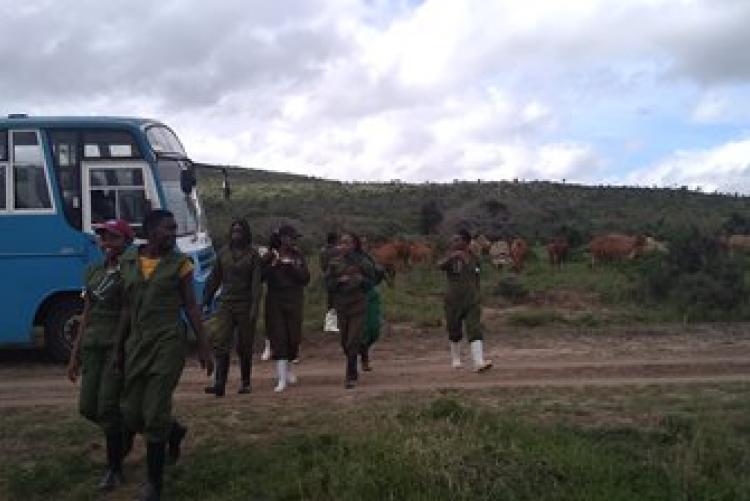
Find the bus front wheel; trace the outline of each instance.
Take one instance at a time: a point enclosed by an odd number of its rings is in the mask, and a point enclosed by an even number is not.
[[[53,360],[64,363],[68,361],[76,337],[78,333],[78,328],[83,308],[83,303],[81,299],[72,297],[63,299],[55,303],[49,312],[45,324],[45,344],[46,350]]]

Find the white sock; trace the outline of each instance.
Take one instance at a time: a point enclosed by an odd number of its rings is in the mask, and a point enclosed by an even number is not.
[[[461,368],[460,342],[456,342],[450,341],[450,349],[452,364],[452,368]]]
[[[288,364],[288,360],[277,360],[277,373],[278,381],[277,385],[274,390],[276,393],[281,392],[285,390],[287,385]]]

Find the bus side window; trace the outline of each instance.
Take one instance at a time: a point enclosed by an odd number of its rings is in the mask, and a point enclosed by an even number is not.
[[[52,131],[50,135],[52,146],[55,171],[66,218],[71,226],[79,230],[82,228],[82,203],[79,149],[80,141],[78,131]]]
[[[12,159],[13,163],[14,205],[15,209],[52,209],[51,199],[48,187],[41,146],[39,142],[37,133],[33,131],[13,131],[13,154]]]
[[[7,210],[7,203],[6,199],[7,195],[7,189],[6,180],[8,175],[7,172],[8,150],[8,138],[7,131],[3,130],[0,130],[0,210]]]

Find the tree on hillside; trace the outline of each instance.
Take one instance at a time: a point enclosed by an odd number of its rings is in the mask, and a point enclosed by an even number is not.
[[[435,232],[437,228],[443,220],[443,214],[435,200],[430,200],[422,204],[420,224],[422,234],[428,235]]]
[[[722,226],[722,230],[730,234],[750,234],[750,220],[746,217],[734,211],[730,216],[725,222]]]

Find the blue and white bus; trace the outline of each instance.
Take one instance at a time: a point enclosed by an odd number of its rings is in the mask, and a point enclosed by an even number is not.
[[[76,331],[77,319],[81,309],[82,274],[88,264],[102,259],[92,227],[108,219],[122,218],[130,222],[138,233],[143,216],[150,208],[166,208],[174,213],[178,224],[178,248],[194,260],[196,293],[200,297],[215,257],[197,192],[193,167],[180,141],[171,129],[158,121],[136,118],[86,117],[30,117],[22,114],[0,119],[0,347],[44,345],[55,360],[66,360]]]

